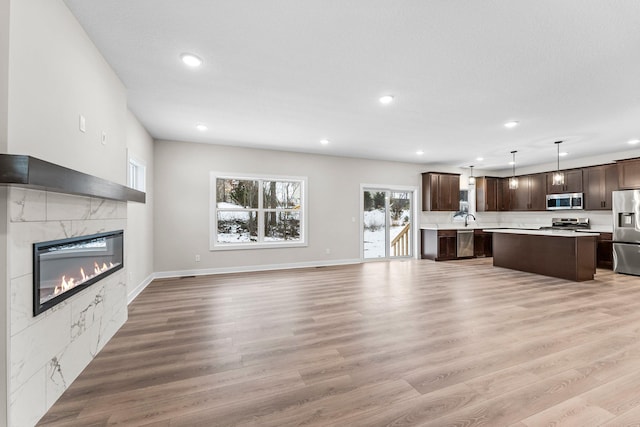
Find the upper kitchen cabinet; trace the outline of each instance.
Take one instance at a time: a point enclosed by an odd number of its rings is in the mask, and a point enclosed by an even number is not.
[[[422,174],[422,211],[458,211],[460,206],[460,174],[428,172]]]
[[[498,180],[497,189],[497,207],[498,211],[509,211],[511,208],[511,194],[513,190],[509,189],[509,178],[502,178]]]
[[[640,158],[632,159],[617,161],[618,178],[619,189],[640,189]]]
[[[546,174],[533,174],[533,175],[518,176],[518,188],[514,190],[510,190],[510,210],[521,211],[540,211],[545,210],[546,200]]]
[[[616,164],[605,165],[583,168],[584,196],[585,210],[612,210],[612,192],[618,189],[618,168]]]
[[[499,211],[498,200],[499,186],[501,183],[499,178],[491,177],[478,177],[475,184],[476,192],[476,211],[480,212]]]
[[[564,173],[565,181],[563,185],[553,185],[553,176],[554,172],[550,172],[546,174],[546,190],[547,194],[575,193],[579,193],[583,192],[583,173],[582,169],[577,169],[573,170],[569,170],[561,171]]]

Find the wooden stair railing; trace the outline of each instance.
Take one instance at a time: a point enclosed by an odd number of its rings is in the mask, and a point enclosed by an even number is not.
[[[411,223],[407,223],[402,229],[396,237],[392,240],[391,244],[393,251],[393,256],[409,256],[410,254],[409,241],[410,243],[410,233],[409,235],[410,227]]]

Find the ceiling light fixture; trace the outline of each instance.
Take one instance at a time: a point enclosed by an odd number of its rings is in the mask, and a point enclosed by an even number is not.
[[[504,124],[505,127],[509,128],[513,128],[517,126],[518,126],[519,122],[517,121],[509,121]]]
[[[331,142],[327,139],[322,139],[321,141],[320,139],[320,143],[323,145],[327,145]]]
[[[470,174],[469,179],[468,181],[469,185],[475,185],[476,179],[473,175],[473,165],[472,165],[468,168],[470,168]]]
[[[424,153],[424,151],[423,150],[420,150],[416,151],[416,154],[419,155],[423,155]]]
[[[481,162],[485,160],[484,159],[483,157],[477,157],[476,160],[477,161]]]
[[[203,132],[209,129],[208,128],[205,124],[200,123],[196,125],[196,129],[202,132]]]
[[[560,144],[564,141],[557,141],[553,143],[556,144],[557,148],[557,171],[553,174],[552,185],[564,185],[565,179],[564,175],[560,170],[560,162],[559,164],[560,158]]]
[[[570,153],[566,152],[560,152],[559,155],[560,157],[564,157],[568,155]]]
[[[628,144],[633,145],[639,144],[640,143],[640,139],[632,139],[628,141]]]
[[[513,159],[511,163],[513,168],[512,171],[512,176],[509,180],[508,185],[509,189],[510,189],[514,190],[518,188],[518,180],[516,176],[515,175],[515,169],[516,165],[515,156],[517,152],[518,151],[511,151],[511,152]]]
[[[392,95],[385,95],[379,98],[379,102],[385,105],[390,103],[393,102],[394,98]]]
[[[189,53],[184,53],[180,55],[180,57],[183,63],[190,67],[198,67],[203,64],[203,60],[199,57],[193,54]]]

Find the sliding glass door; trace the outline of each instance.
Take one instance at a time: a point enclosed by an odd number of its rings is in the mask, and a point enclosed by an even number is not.
[[[362,194],[362,222],[363,226],[362,245],[364,259],[384,259],[413,256],[413,191],[398,191],[391,189],[384,189],[364,188]]]

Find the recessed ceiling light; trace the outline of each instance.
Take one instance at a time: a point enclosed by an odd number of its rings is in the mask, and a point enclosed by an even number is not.
[[[570,153],[566,152],[561,152],[560,151],[559,156],[563,157],[568,155]]]
[[[640,139],[633,139],[628,141],[628,144],[632,145],[636,145],[636,144],[640,143]]]
[[[485,159],[482,157],[477,157],[476,160],[477,161],[481,162],[482,161]]]
[[[188,66],[193,67],[198,67],[203,64],[203,60],[199,57],[193,54],[189,53],[184,53],[180,55],[182,62]]]
[[[391,95],[386,95],[379,98],[379,102],[383,104],[390,104],[394,99],[395,98]]]
[[[320,143],[323,145],[327,145],[331,142],[327,139],[322,139],[321,141],[320,139]]]
[[[416,154],[419,155],[423,155],[424,153],[424,151],[423,150],[420,150],[416,151]]]
[[[196,125],[196,129],[202,132],[203,132],[209,129],[208,128],[206,125],[200,123]]]
[[[514,161],[511,161],[507,164],[512,165],[516,164],[515,163]]]
[[[517,126],[518,126],[519,122],[517,121],[509,121],[504,124],[505,127],[509,128],[513,128]]]

